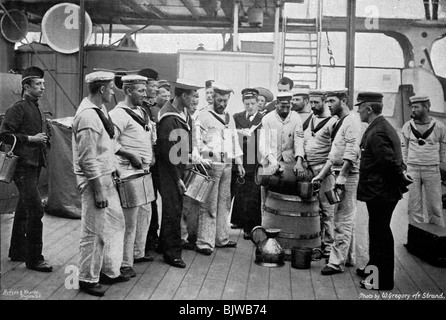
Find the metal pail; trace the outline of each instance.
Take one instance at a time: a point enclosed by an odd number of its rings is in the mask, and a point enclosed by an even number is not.
[[[121,206],[124,208],[128,208],[135,207],[151,202],[155,200],[155,195],[153,185],[152,176],[150,172],[146,173],[143,173],[132,175],[123,179],[117,179],[116,182],[117,187],[121,202]]]
[[[12,180],[17,164],[19,157],[13,154],[13,151],[15,147],[17,139],[13,134],[14,141],[13,145],[10,151],[6,152],[0,151],[0,181],[3,182],[10,183]],[[0,141],[0,148],[2,144]]]
[[[332,205],[339,203],[342,199],[341,198],[340,191],[336,188],[329,190],[324,193],[329,203]]]
[[[291,250],[291,266],[296,269],[310,269],[313,252],[313,248],[305,247],[293,247]]]
[[[215,181],[208,175],[202,174],[195,168],[187,170],[185,175],[184,182],[187,189],[185,195],[201,203],[205,203],[213,187]]]

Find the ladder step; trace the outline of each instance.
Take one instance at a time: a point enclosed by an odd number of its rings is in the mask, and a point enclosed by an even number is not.
[[[284,47],[284,49],[291,50],[297,50],[295,51],[299,50],[316,51],[317,49],[318,48],[304,47]]]
[[[315,64],[294,64],[284,63],[283,66],[286,67],[317,67],[317,65]]]
[[[286,42],[302,42],[309,43],[307,42],[317,43],[317,40],[313,39],[306,39],[308,40],[300,39],[285,39]]]
[[[311,57],[315,58],[317,56],[315,55],[311,55],[297,54],[289,55],[291,54],[286,55],[285,53],[284,57]]]

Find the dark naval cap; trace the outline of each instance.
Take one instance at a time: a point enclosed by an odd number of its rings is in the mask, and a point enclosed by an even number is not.
[[[141,76],[142,76],[146,77],[149,81],[158,80],[158,72],[150,68],[146,68],[141,70],[136,73]]]
[[[22,84],[26,81],[30,79],[34,79],[36,78],[40,79],[44,78],[44,71],[38,67],[32,66],[25,69],[22,74],[22,78],[21,82]]]
[[[185,90],[197,90],[203,88],[202,86],[196,85],[198,84],[194,81],[190,79],[186,79],[182,78],[184,79],[177,79],[177,81],[175,82],[170,82],[171,86],[172,86],[175,88],[177,88]]]
[[[241,93],[243,97],[244,98],[248,98],[257,97],[259,95],[259,91],[257,89],[253,88],[246,88],[242,90]]]
[[[273,93],[269,90],[265,88],[261,87],[257,87],[254,89],[258,90],[259,94],[257,95],[265,97],[265,101],[268,102],[269,102],[273,101],[274,97]]]
[[[370,102],[382,103],[383,99],[383,95],[381,93],[375,92],[359,92],[357,98],[357,103],[354,105],[357,106],[363,103]]]

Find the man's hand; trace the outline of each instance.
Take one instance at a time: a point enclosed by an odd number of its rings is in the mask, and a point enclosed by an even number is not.
[[[413,178],[405,172],[403,174],[403,182],[405,186],[406,184],[406,186],[414,182]]]
[[[321,183],[323,179],[322,178],[320,175],[316,175],[316,176],[312,178],[311,183],[315,184],[316,183]]]
[[[296,176],[300,179],[304,179],[306,175],[306,171],[302,164],[298,162],[297,162],[294,167],[293,170]]]
[[[335,188],[337,188],[343,191],[345,190],[346,177],[341,175],[339,175],[336,179],[335,184]]]
[[[90,179],[91,186],[94,192],[95,204],[97,208],[105,208],[108,206],[108,202],[105,191],[106,189],[103,185],[103,181],[109,177],[98,177],[98,178],[91,180]],[[112,179],[111,175],[108,179]]]
[[[187,189],[183,181],[181,180],[182,179],[178,180],[177,184],[180,194],[183,195],[186,193]]]
[[[238,164],[237,167],[238,174],[240,178],[242,178],[245,176],[245,172],[246,173],[244,168],[242,164]]]
[[[31,143],[43,144],[44,145],[46,144],[48,140],[48,136],[44,133],[39,133],[33,136],[28,136],[28,141]]]
[[[132,166],[136,168],[137,169],[141,169],[142,167],[142,160],[141,158],[137,156],[132,154],[129,158],[128,158]]]
[[[95,204],[97,208],[104,208],[108,207],[108,201],[104,192],[102,188],[98,189],[100,190],[95,190],[94,194],[95,200]]]

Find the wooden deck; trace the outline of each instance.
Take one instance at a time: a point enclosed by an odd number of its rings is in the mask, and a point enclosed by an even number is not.
[[[236,249],[216,249],[211,256],[204,256],[192,251],[183,251],[183,258],[187,265],[185,269],[171,267],[163,262],[161,255],[157,255],[155,261],[147,263],[141,263],[134,266],[137,276],[128,282],[113,285],[108,287],[106,294],[101,300],[362,300],[367,299],[367,295],[378,293],[373,297],[384,300],[402,298],[397,294],[408,294],[410,299],[423,299],[423,294],[438,295],[434,300],[445,300],[446,292],[446,269],[435,267],[407,252],[403,245],[407,238],[407,200],[401,200],[392,219],[395,242],[395,285],[394,291],[372,292],[359,288],[360,279],[355,273],[356,267],[346,269],[344,273],[331,276],[323,276],[319,273],[325,265],[325,260],[313,261],[310,270],[300,270],[292,268],[289,261],[282,268],[268,268],[259,266],[254,263],[254,246],[251,241],[244,240],[241,230],[231,230],[231,239],[239,241]],[[99,298],[85,294],[75,289],[67,289],[64,282],[69,274],[67,267],[76,266],[77,262],[80,227],[80,221],[44,215],[44,255],[54,267],[53,273],[41,273],[26,269],[23,263],[11,262],[7,257],[14,214],[1,214],[1,300],[39,299],[60,300],[94,300]],[[364,203],[358,203],[356,234],[357,266],[363,266],[367,256],[366,230],[367,226],[367,214]],[[396,294],[389,297],[389,293]]]

